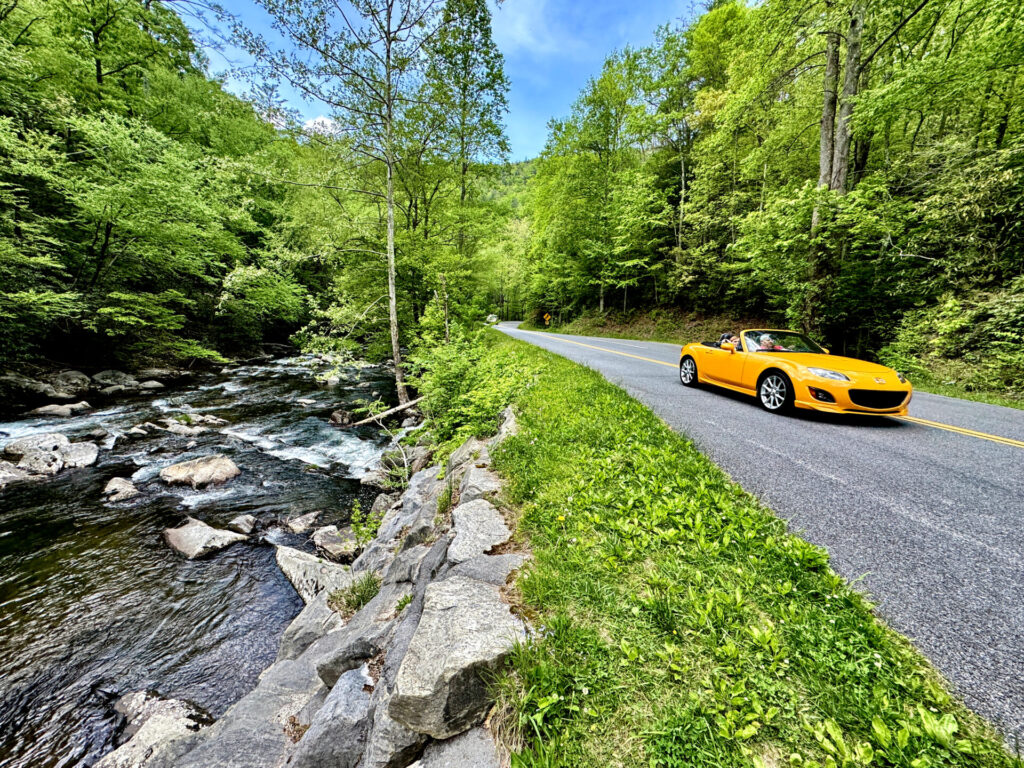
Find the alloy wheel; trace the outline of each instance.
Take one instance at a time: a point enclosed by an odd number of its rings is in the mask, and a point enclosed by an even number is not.
[[[680,380],[683,385],[691,386],[695,383],[697,374],[695,362],[690,357],[683,360],[680,366]]]
[[[760,400],[766,409],[770,411],[778,411],[782,409],[787,402],[788,394],[788,385],[785,379],[779,374],[771,374],[762,381],[759,393]]]

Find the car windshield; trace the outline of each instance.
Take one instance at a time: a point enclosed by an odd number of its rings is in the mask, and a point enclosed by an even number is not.
[[[802,334],[785,331],[749,331],[744,334],[747,349],[753,352],[787,352],[810,353],[822,353],[822,348]]]

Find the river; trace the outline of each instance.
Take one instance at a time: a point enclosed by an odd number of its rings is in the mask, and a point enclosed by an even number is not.
[[[275,564],[273,542],[312,550],[306,536],[290,534],[276,523],[315,510],[324,510],[317,525],[346,522],[355,498],[367,509],[375,494],[357,481],[378,458],[390,438],[374,429],[341,430],[327,424],[329,412],[375,394],[393,401],[393,379],[381,368],[344,368],[337,388],[319,387],[313,373],[325,367],[313,358],[291,358],[194,377],[188,382],[68,419],[27,418],[0,422],[0,444],[33,433],[58,431],[77,441],[99,426],[118,437],[136,424],[178,414],[212,414],[229,422],[195,438],[168,434],[131,440],[117,439],[92,467],[67,470],[47,481],[8,486],[0,495],[0,768],[89,766],[114,746],[118,719],[112,706],[118,695],[143,688],[192,701],[216,717],[255,685],[259,673],[274,660],[280,635],[303,604]],[[187,561],[166,546],[160,532],[192,515],[218,527],[244,512],[258,517],[263,533],[204,560]],[[225,485],[205,490],[170,488],[156,477],[163,466],[216,452],[228,455],[243,473]],[[132,501],[107,505],[100,496],[108,479],[130,476],[143,494]]]

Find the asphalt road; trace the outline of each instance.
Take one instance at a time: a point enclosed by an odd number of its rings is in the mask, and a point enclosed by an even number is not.
[[[1024,743],[1024,411],[915,392],[909,416],[943,426],[890,418],[834,415],[803,411],[790,416],[771,415],[752,398],[712,388],[685,388],[678,382],[679,345],[520,331],[515,323],[502,323],[498,329],[592,368],[642,402],[695,444],[744,487],[789,521],[790,529],[829,551],[833,568],[871,595],[885,621],[912,640],[946,676],[969,706]]]

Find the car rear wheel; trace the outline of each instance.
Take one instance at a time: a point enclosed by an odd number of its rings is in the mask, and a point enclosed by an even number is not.
[[[683,385],[692,387],[697,386],[698,382],[697,368],[695,362],[692,357],[687,356],[680,362],[680,380]]]
[[[785,375],[777,371],[770,371],[762,377],[759,383],[757,392],[759,401],[764,408],[770,412],[777,413],[784,412],[790,408],[793,398],[793,391],[791,383]]]

